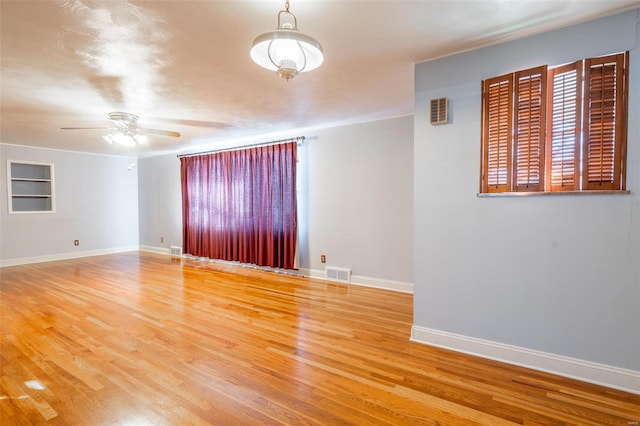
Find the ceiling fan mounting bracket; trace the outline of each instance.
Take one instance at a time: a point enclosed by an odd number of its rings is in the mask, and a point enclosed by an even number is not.
[[[137,127],[138,116],[134,114],[123,112],[110,112],[108,115],[108,119],[118,126],[130,131],[136,131]]]

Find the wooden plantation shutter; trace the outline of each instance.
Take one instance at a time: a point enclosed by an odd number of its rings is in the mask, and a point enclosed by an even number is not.
[[[585,61],[585,76],[584,89],[585,104],[583,128],[584,146],[583,167],[583,190],[617,190],[624,189],[623,185],[624,181],[621,176],[623,157],[623,150],[626,144],[623,140],[626,125],[625,114],[625,102],[627,98],[623,96],[626,86],[625,77],[625,53],[598,58],[590,58]]]
[[[483,81],[483,129],[482,144],[483,156],[482,179],[482,192],[505,192],[511,190],[511,166],[512,124],[513,74],[508,74]]]
[[[591,190],[614,191],[625,190],[629,52],[597,58],[586,59],[551,69],[545,65],[489,79],[482,82],[481,160],[480,193],[502,192],[587,191]]]
[[[545,112],[546,106],[547,66],[541,66],[532,69],[516,72],[515,77],[515,97],[514,162],[513,191],[544,191],[544,149],[546,118]]]
[[[549,70],[549,82],[550,80],[548,111],[546,152],[546,188],[550,191],[576,191],[580,189],[580,154],[581,108],[582,60]]]

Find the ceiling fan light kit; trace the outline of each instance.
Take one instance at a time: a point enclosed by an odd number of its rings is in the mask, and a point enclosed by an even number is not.
[[[146,135],[139,134],[135,134],[118,132],[103,135],[103,139],[111,144],[118,144],[127,147],[133,147],[137,145],[146,143],[147,139]]]
[[[285,9],[278,12],[278,26],[276,30],[259,35],[254,41],[250,53],[252,60],[257,64],[276,73],[286,80],[295,77],[298,73],[310,71],[320,66],[324,59],[323,50],[319,42],[312,37],[299,32],[297,28],[297,20],[295,15],[289,11],[289,0],[285,4]],[[282,22],[283,15],[289,18],[288,22]]]

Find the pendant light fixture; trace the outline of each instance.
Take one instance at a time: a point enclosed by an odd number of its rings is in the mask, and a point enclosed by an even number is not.
[[[321,65],[323,61],[323,51],[319,42],[312,37],[299,32],[297,28],[297,20],[295,15],[289,11],[289,1],[285,0],[285,10],[278,11],[278,26],[276,30],[262,34],[254,40],[250,53],[252,60],[262,67],[274,71],[287,81],[299,73],[313,70]],[[283,23],[283,14],[285,18]]]

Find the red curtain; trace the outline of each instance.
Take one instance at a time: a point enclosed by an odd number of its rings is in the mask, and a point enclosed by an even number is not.
[[[297,237],[296,170],[296,142],[181,158],[181,172],[183,215],[183,252],[194,256],[225,260],[279,268],[294,269]]]

